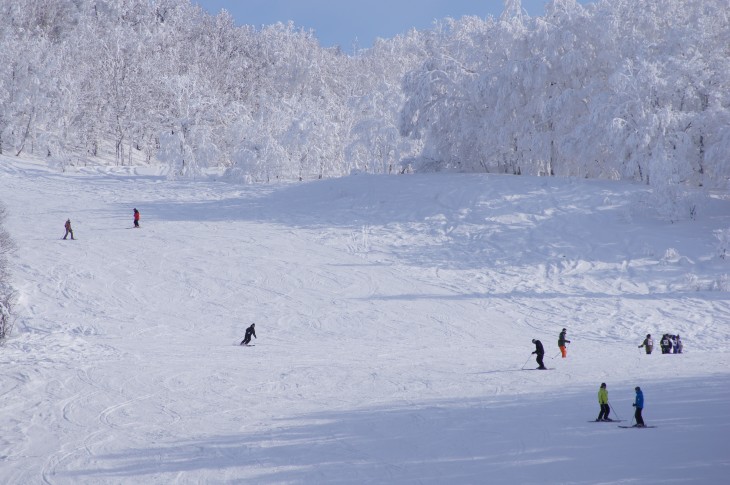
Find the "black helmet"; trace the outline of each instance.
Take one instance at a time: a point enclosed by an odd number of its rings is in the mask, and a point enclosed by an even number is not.
[[[638,386],[636,386],[635,389],[636,391],[640,391],[640,387]]]
[[[532,339],[532,343],[536,343],[536,339]]]
[[[255,322],[254,324],[253,322],[251,326],[254,327],[255,326]]]
[[[563,328],[562,331],[565,332],[566,330],[566,328]]]
[[[649,334],[647,334],[647,338],[650,338],[652,336]]]
[[[606,383],[602,383],[600,386],[601,388],[605,388],[606,387]]]

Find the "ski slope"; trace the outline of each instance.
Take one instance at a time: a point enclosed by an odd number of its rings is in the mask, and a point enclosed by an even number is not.
[[[661,222],[645,204],[647,187],[627,183],[488,175],[357,176],[307,183],[243,186],[217,181],[175,182],[149,170],[125,167],[76,169],[62,174],[37,161],[0,157],[0,198],[8,208],[7,228],[19,247],[13,257],[18,319],[12,336],[0,348],[0,484],[456,483],[724,483],[730,470],[728,435],[730,304],[727,279],[730,263],[717,257],[713,230],[730,228],[730,199],[718,196],[706,202],[697,221]],[[616,424],[588,422],[598,416],[597,390],[606,381],[614,417],[631,424],[634,385],[642,386],[646,402],[643,418],[656,429],[619,429]],[[683,355],[660,355],[657,344],[663,333],[680,333],[686,350]],[[549,372],[535,371],[533,337],[544,343]],[[567,359],[558,358],[557,336],[564,326],[571,341]],[[237,346],[250,323],[256,323],[255,347]],[[652,356],[637,347],[648,332],[658,341]],[[61,240],[65,219],[71,219],[77,241]],[[132,208],[141,210],[141,229],[132,229]]]

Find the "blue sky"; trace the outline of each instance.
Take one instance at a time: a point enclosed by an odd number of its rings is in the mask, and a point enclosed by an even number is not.
[[[229,11],[239,24],[259,26],[292,20],[297,27],[313,30],[321,45],[327,47],[338,45],[347,53],[352,53],[355,40],[360,48],[369,48],[377,37],[388,38],[407,31],[413,27],[419,30],[430,28],[434,20],[448,17],[459,18],[465,15],[475,15],[484,18],[490,15],[497,17],[501,14],[504,6],[503,0],[275,0],[192,0],[212,14],[216,14],[223,8]],[[542,15],[547,0],[522,0],[522,6],[532,16]],[[580,0],[584,3],[590,0]]]

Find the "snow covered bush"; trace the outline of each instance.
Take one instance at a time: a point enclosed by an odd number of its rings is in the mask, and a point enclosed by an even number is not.
[[[717,291],[728,292],[730,291],[730,279],[726,273],[717,278],[714,285],[714,289]]]
[[[0,339],[7,337],[10,333],[13,321],[11,311],[14,294],[13,288],[10,283],[10,274],[8,264],[8,255],[14,250],[15,246],[9,234],[4,230],[3,225],[5,220],[6,212],[5,208],[0,202]]]

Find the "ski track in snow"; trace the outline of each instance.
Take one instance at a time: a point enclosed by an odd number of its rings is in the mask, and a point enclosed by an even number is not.
[[[711,483],[726,476],[730,461],[725,450],[730,304],[727,292],[710,290],[729,270],[713,253],[713,230],[730,226],[729,200],[712,200],[700,221],[664,224],[631,212],[630,200],[645,187],[622,183],[494,176],[436,175],[393,177],[360,176],[311,183],[245,187],[213,182],[176,182],[125,167],[56,173],[35,162],[0,157],[0,198],[8,208],[8,229],[20,247],[13,257],[19,319],[13,335],[0,349],[0,482],[17,484],[150,483],[478,483],[534,483],[556,480],[572,483],[686,482]],[[607,381],[615,409],[628,422],[634,385],[641,384],[650,403],[644,417],[659,428],[638,431],[587,423],[597,412],[595,396],[600,381]],[[682,356],[660,356],[657,343],[663,332],[681,333],[687,350]],[[535,366],[531,338],[543,340],[549,373],[521,371]],[[559,359],[556,341],[561,327],[568,327],[569,359]],[[648,357],[637,346],[648,331],[655,336],[658,352]],[[239,347],[246,326],[257,323],[256,347]],[[77,241],[61,240],[65,218],[71,217]],[[130,230],[133,206],[142,211],[141,229]]]

